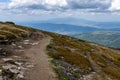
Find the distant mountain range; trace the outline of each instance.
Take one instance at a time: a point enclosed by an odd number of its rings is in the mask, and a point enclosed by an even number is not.
[[[104,26],[100,26],[102,27],[100,28],[92,26],[88,25],[90,26],[84,25],[79,25],[65,24],[59,24],[55,22],[56,23],[49,23],[35,22],[30,22],[32,23],[28,22],[29,23],[25,22],[27,23],[18,23],[26,26],[31,26],[31,27],[43,30],[57,33],[70,35],[73,34],[87,33],[97,31],[120,31],[120,28],[119,27],[117,28],[118,27],[114,28],[110,28],[112,27],[107,28],[106,26],[106,28],[102,28]]]
[[[46,23],[41,23],[35,24],[37,23],[33,24],[35,23],[31,24],[26,25],[28,26],[31,26],[35,28],[48,31],[62,34],[73,34],[86,33],[95,31],[99,31],[102,30],[97,28],[85,26],[80,26],[65,24],[60,24]]]
[[[43,23],[51,23],[55,24],[53,23],[60,24],[68,24],[73,25],[84,26],[88,26],[93,27],[100,28],[104,29],[102,28],[106,29],[115,28],[120,28],[120,22],[99,22],[82,19],[72,18],[55,18],[53,19],[41,21]]]
[[[29,22],[24,21],[20,23],[24,24],[22,23],[27,24],[35,24],[46,23],[59,24],[66,24],[79,26],[83,26],[87,27],[85,26],[98,28],[105,29],[116,28],[120,28],[120,22],[99,22],[93,21],[82,19],[68,17],[66,18],[55,18],[47,20],[31,21],[27,21]]]

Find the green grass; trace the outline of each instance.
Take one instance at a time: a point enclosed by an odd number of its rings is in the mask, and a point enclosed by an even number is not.
[[[119,70],[116,69],[112,67],[108,67],[108,63],[102,58],[106,58],[108,59],[116,65],[120,67],[120,56],[119,51],[116,51],[109,48],[104,48],[103,46],[91,43],[86,41],[80,40],[66,36],[52,33],[46,32],[42,32],[49,35],[54,39],[51,40],[51,44],[47,46],[48,53],[53,59],[58,60],[63,60],[68,63],[74,66],[76,66],[82,68],[83,68],[85,73],[90,73],[89,68],[91,68],[91,65],[86,57],[85,57],[87,52],[91,53],[90,54],[90,55],[95,62],[100,66],[104,74],[111,77],[110,78],[116,79],[118,80],[120,79],[119,77],[120,73]],[[58,73],[58,75],[61,75],[61,73]],[[61,77],[64,78],[64,77],[65,76]],[[106,80],[108,79],[106,78],[105,78]],[[65,80],[70,80],[68,79],[67,79]],[[62,80],[61,78],[60,80]],[[98,55],[99,54],[101,55]],[[59,69],[58,70],[59,72]]]
[[[8,31],[16,35],[17,36],[23,36],[27,34],[28,33],[24,31],[16,28],[5,27],[1,27],[3,28],[0,28],[0,30],[7,31]]]
[[[108,66],[108,67],[103,68],[104,72],[108,74],[110,76],[117,79],[118,80],[120,80],[120,71],[112,67]]]
[[[29,36],[32,32],[36,32],[38,30],[35,29],[22,26],[18,25],[14,25],[16,24],[12,22],[0,22],[0,36],[1,34],[0,38],[0,42],[3,42],[8,40],[8,42],[10,42],[20,40]]]
[[[5,24],[11,24],[15,25],[15,23],[10,21],[6,21],[8,22],[5,22]]]
[[[0,31],[0,35],[3,35],[7,38],[5,39],[11,40],[16,39],[16,36],[11,33],[4,31]]]
[[[90,54],[92,58],[96,63],[102,67],[108,66],[107,65],[107,63],[99,56],[95,53],[92,53]]]
[[[61,62],[61,60],[66,62],[71,65],[82,69],[82,72],[80,73],[74,72],[73,74],[77,76],[77,75],[84,74],[88,74],[90,72],[91,66],[87,58],[81,55],[79,51],[79,54],[77,51],[73,52],[72,49],[77,50],[86,51],[86,52],[89,51],[90,48],[86,46],[88,45],[86,44],[83,45],[82,43],[86,43],[83,41],[80,42],[79,40],[73,39],[69,37],[61,35],[55,34],[50,33],[50,35],[54,38],[50,41],[52,42],[47,46],[48,54],[48,55],[52,57],[55,61],[58,60],[58,65],[62,63],[59,63],[60,60]],[[75,79],[73,79],[67,76],[60,71],[62,71],[61,68],[57,67],[57,64],[55,68],[54,68],[56,72],[56,74],[57,72],[60,80],[79,80],[74,78]],[[63,67],[65,67],[64,65]]]
[[[67,62],[73,65],[75,65],[83,68],[87,70],[88,70],[89,66],[90,68],[90,64],[89,61],[83,56],[79,54],[81,53],[73,52],[69,49],[65,48],[66,47],[76,49],[80,49],[86,51],[90,50],[89,49],[88,47],[82,47],[87,45],[85,45],[79,44],[79,41],[73,39],[65,36],[58,36],[58,38],[56,34],[56,37],[54,34],[54,39],[50,42],[53,43],[48,46],[48,50],[50,50],[48,54],[54,58],[57,59],[61,59],[62,58]]]

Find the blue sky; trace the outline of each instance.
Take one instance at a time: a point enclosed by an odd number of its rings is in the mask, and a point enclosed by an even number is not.
[[[0,0],[0,2],[6,2],[10,0],[8,0]]]
[[[0,0],[0,2],[6,2],[6,0]]]
[[[120,21],[120,0],[0,0],[0,21],[25,21],[40,20],[54,18],[68,17],[79,18],[91,20],[98,21]]]

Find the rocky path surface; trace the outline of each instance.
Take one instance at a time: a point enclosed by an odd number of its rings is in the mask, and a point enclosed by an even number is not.
[[[36,45],[31,47],[30,49],[25,50],[25,57],[26,55],[29,59],[29,62],[33,64],[33,66],[31,65],[32,68],[29,69],[26,74],[25,80],[57,80],[56,77],[55,73],[53,71],[49,62],[48,57],[46,54],[46,46],[50,43],[50,39],[52,38],[48,37],[43,39],[38,42],[36,42]]]

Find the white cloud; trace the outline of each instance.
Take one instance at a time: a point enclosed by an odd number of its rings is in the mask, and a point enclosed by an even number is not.
[[[35,8],[40,9],[52,9],[58,7],[63,7],[67,5],[67,4],[66,0],[21,0],[23,1],[19,0],[11,0],[11,2],[9,4],[9,8],[22,8],[20,7],[25,8],[32,8],[37,9]]]
[[[112,0],[112,3],[110,9],[112,11],[116,10],[120,10],[120,0]]]
[[[61,6],[62,7],[67,5],[67,4],[66,0],[44,0],[46,4],[54,6]]]

